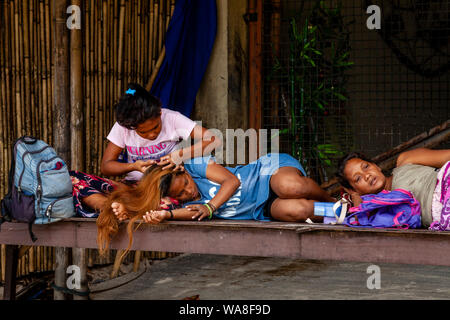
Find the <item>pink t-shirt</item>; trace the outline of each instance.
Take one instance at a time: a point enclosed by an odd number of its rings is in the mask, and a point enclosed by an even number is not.
[[[108,136],[107,139],[116,145],[121,148],[126,149],[127,153],[127,163],[133,163],[139,160],[156,160],[174,151],[177,144],[183,140],[187,140],[196,124],[195,122],[178,112],[169,109],[161,108],[161,115],[162,127],[159,136],[154,140],[145,139],[139,136],[135,130],[130,130],[115,123]],[[143,174],[138,171],[128,172],[125,179],[130,180],[140,180]]]

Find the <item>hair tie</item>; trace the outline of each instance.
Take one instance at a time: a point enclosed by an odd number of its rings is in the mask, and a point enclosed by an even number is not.
[[[136,92],[136,90],[132,89],[128,89],[126,92],[126,94],[129,94],[134,96],[134,95]]]

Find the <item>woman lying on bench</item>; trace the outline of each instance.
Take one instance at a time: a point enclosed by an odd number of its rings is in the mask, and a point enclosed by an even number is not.
[[[321,221],[322,217],[313,216],[315,201],[336,201],[315,182],[306,176],[305,171],[297,160],[287,154],[269,154],[247,165],[230,168],[217,164],[212,157],[198,158],[184,162],[185,172],[162,171],[160,166],[152,166],[146,172],[144,177],[135,188],[122,189],[111,193],[97,220],[99,247],[104,247],[118,230],[119,220],[130,218],[129,229],[137,219],[142,219],[148,223],[156,224],[168,219],[181,220],[201,220],[214,217],[226,219],[255,220],[271,220],[303,222],[309,218],[314,221]],[[165,197],[171,197],[183,203],[185,208],[171,210],[160,210],[160,200]]]
[[[361,203],[360,196],[368,194],[376,194],[384,190],[404,189],[410,191],[421,204],[421,210],[422,226],[437,230],[444,230],[449,227],[450,209],[450,150],[434,150],[423,148],[420,148],[401,153],[397,159],[395,168],[390,176],[386,176],[376,164],[359,153],[350,153],[342,158],[338,167],[338,177],[341,184],[351,196],[355,207]]]

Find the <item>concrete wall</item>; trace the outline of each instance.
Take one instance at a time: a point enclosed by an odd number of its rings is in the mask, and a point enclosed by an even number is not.
[[[198,93],[192,119],[201,120],[204,127],[220,129],[225,137],[225,129],[232,129],[241,128],[246,130],[248,125],[248,70],[247,66],[248,56],[248,29],[243,17],[247,10],[247,0],[217,0],[218,20],[218,26],[217,35],[208,67],[201,86]]]

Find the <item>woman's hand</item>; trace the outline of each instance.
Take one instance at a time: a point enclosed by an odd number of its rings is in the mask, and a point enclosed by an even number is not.
[[[167,219],[167,215],[168,211],[163,210],[157,211],[152,210],[148,212],[143,216],[143,220],[147,223],[152,224],[158,224],[163,221]]]
[[[202,221],[201,220],[210,216],[210,212],[207,206],[202,204],[193,204],[195,205],[190,205],[186,206],[187,209],[193,213],[192,219],[197,219],[198,217],[198,221]]]
[[[166,170],[171,169],[174,171],[184,171],[184,167],[181,161],[174,161],[177,159],[181,159],[175,152],[179,152],[180,151],[175,151],[174,153],[161,157],[159,163],[158,161],[158,165],[163,166],[163,170]]]
[[[151,166],[157,162],[154,160],[149,160],[145,161],[141,160],[137,160],[137,161],[133,163],[133,169],[140,172],[145,173],[146,170]]]

